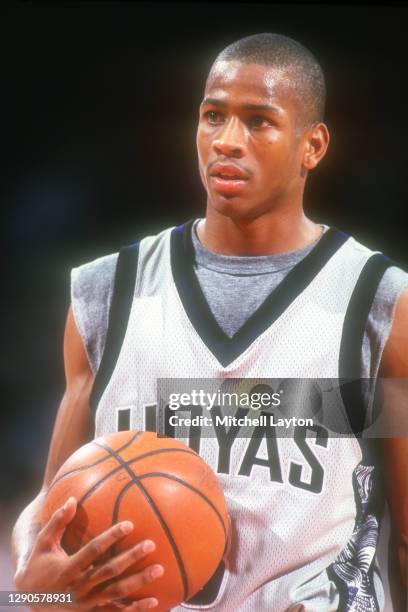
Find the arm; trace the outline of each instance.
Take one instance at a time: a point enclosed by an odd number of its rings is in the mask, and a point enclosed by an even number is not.
[[[382,439],[385,485],[391,515],[392,531],[390,554],[390,583],[396,603],[401,604],[401,598],[406,600],[408,587],[408,437]],[[402,432],[406,432],[408,419],[406,392],[408,377],[408,289],[401,294],[397,303],[394,320],[389,339],[385,347],[381,363],[380,373],[381,377],[391,379],[401,379],[395,382],[395,388],[401,389],[397,395],[402,398],[395,407],[400,419],[404,419],[404,424],[400,423]]]
[[[72,500],[56,511],[45,526],[41,525],[41,511],[43,502],[54,476],[62,464],[76,449],[91,439],[91,416],[89,402],[93,381],[93,377],[82,341],[70,309],[68,314],[64,338],[64,358],[66,381],[66,390],[59,408],[52,436],[43,484],[36,498],[25,508],[16,521],[12,535],[12,553],[16,569],[15,578],[16,587],[21,591],[44,592],[48,591],[61,592],[68,591],[74,593],[78,603],[75,610],[91,610],[98,604],[109,603],[108,611],[116,609],[112,601],[124,597],[130,592],[153,580],[152,569],[158,566],[150,566],[126,579],[120,580],[120,574],[128,567],[154,550],[154,543],[150,542],[145,550],[142,542],[101,565],[95,567],[99,557],[127,533],[122,530],[124,523],[133,528],[128,521],[117,524],[95,538],[74,555],[68,557],[60,543],[66,526],[75,516],[77,500]],[[129,611],[147,609],[158,602],[153,598],[147,598],[125,608]],[[108,586],[102,590],[100,586],[109,579]],[[89,592],[97,586],[99,592]]]
[[[89,399],[93,381],[93,376],[86,356],[85,351],[70,308],[67,319],[64,338],[64,359],[66,382],[66,389],[57,416],[52,437],[42,488],[36,498],[23,510],[14,527],[12,535],[12,551],[14,563],[18,574],[27,561],[41,527],[40,518],[42,504],[52,480],[59,468],[74,451],[90,439],[90,418]]]

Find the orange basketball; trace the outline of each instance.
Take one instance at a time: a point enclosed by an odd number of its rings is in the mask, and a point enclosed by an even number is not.
[[[196,594],[213,575],[223,556],[227,542],[228,515],[223,493],[215,474],[199,455],[180,441],[149,432],[123,431],[98,438],[78,449],[63,465],[57,473],[50,487],[43,509],[43,524],[71,495],[78,499],[77,513],[66,529],[62,543],[67,553],[72,554],[93,538],[116,523],[126,519],[134,522],[134,530],[109,551],[109,556],[116,554],[145,539],[153,539],[156,549],[121,575],[126,576],[154,563],[161,563],[165,574],[128,597],[136,599],[152,596],[158,599],[157,612],[163,612]]]

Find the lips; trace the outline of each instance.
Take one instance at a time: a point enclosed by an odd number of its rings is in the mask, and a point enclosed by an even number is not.
[[[238,166],[234,164],[228,164],[216,163],[212,168],[210,174],[212,177],[216,177],[227,180],[248,180],[248,174]]]
[[[248,174],[239,167],[233,164],[225,164],[217,163],[211,168],[210,175],[210,181],[215,191],[223,195],[228,196],[238,195],[245,187],[249,178]]]

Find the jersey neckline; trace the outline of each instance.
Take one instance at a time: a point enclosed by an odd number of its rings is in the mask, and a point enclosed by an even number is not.
[[[274,288],[258,308],[232,337],[227,336],[217,322],[209,306],[194,270],[195,255],[191,232],[195,219],[191,220],[173,229],[171,234],[170,251],[172,274],[183,307],[192,325],[208,349],[224,367],[228,366],[244,352],[268,327],[272,325],[321,270],[329,260],[348,239],[348,235],[334,227],[330,227],[323,235],[312,250],[292,268],[280,284]]]
[[[282,253],[278,253],[267,255],[255,255],[247,256],[226,255],[212,251],[202,244],[197,234],[197,227],[198,223],[202,219],[196,219],[193,224],[191,233],[195,256],[195,263],[196,267],[202,267],[221,274],[244,276],[261,276],[267,274],[274,274],[291,268],[307,255],[316,245],[329,227],[322,225],[323,233],[317,238],[301,248]]]

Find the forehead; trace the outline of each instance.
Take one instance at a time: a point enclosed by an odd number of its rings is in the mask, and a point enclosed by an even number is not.
[[[219,61],[214,64],[207,79],[205,90],[205,97],[210,97],[226,103],[241,104],[269,104],[273,102],[284,108],[293,108],[295,101],[293,78],[287,68],[270,67],[257,64],[248,64],[233,60],[228,61]]]

